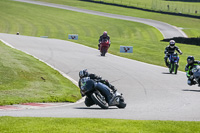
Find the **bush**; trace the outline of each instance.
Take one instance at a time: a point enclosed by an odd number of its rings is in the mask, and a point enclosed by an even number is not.
[[[162,41],[169,42],[171,40],[175,40],[176,43],[188,44],[192,45],[196,45],[200,46],[200,37],[194,38],[179,37],[173,37],[175,38],[169,38],[161,40]]]

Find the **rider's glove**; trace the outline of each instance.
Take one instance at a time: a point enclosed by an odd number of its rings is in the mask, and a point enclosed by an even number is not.
[[[114,86],[111,85],[111,89],[113,90],[114,94],[117,90]]]
[[[182,53],[181,51],[180,55],[184,54]]]
[[[102,83],[107,84],[109,83],[108,80],[103,80],[105,79],[101,80]]]

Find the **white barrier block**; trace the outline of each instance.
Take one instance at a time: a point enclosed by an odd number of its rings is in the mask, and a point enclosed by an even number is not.
[[[133,46],[120,46],[120,52],[123,53],[133,53]]]
[[[69,34],[68,37],[68,39],[78,40],[78,35],[74,34]]]
[[[39,36],[42,38],[48,38],[48,36]]]

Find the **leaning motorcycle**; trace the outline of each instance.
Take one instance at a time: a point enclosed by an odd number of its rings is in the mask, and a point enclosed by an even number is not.
[[[174,74],[177,74],[177,72],[179,65],[179,57],[177,53],[172,53],[171,55],[170,53],[169,60],[169,71],[170,73],[174,72]]]
[[[109,40],[105,39],[104,40],[103,39],[101,43],[100,41],[100,52],[101,56],[105,56],[106,52],[107,53],[109,46],[110,48]]]
[[[195,65],[192,69],[191,71],[192,71],[194,79],[197,85],[198,84],[200,87],[200,66],[199,65]]]
[[[117,106],[119,108],[124,108],[126,107],[126,103],[124,101],[123,95],[118,92],[113,92],[109,87],[104,84],[103,83],[92,80],[87,77],[88,78],[83,78],[81,82],[81,90],[82,94],[89,98],[94,103],[99,106],[103,109],[108,109],[110,105],[111,106]]]

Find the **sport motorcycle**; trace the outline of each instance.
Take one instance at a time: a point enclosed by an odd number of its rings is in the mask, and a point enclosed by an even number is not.
[[[107,53],[109,46],[110,48],[109,40],[105,39],[103,39],[100,43],[100,54],[101,56],[105,56],[106,52]]]
[[[178,69],[179,65],[179,57],[177,53],[173,53],[169,55],[169,72],[172,73],[177,74]]]
[[[118,92],[113,92],[109,87],[102,83],[91,79],[87,77],[88,78],[85,78],[81,79],[81,93],[86,96],[86,98],[90,99],[91,100],[90,102],[95,104],[99,106],[103,109],[108,109],[110,105],[111,106],[117,106],[119,108],[124,108],[126,107],[126,103],[124,101],[123,95]]]

